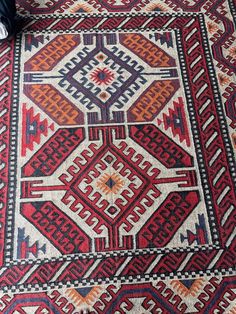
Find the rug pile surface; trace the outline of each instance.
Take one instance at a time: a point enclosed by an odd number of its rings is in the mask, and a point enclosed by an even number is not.
[[[70,1],[17,0],[18,14],[22,16],[22,31],[11,41],[0,44],[0,292],[0,313],[28,314],[131,313],[235,313],[235,245],[236,169],[235,160],[236,142],[235,69],[236,65],[235,8],[233,1],[171,0]]]

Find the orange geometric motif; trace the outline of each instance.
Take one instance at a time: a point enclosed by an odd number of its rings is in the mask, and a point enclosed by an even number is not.
[[[173,280],[171,283],[171,284],[177,291],[180,295],[185,297],[187,296],[191,296],[195,297],[197,294],[201,289],[204,284],[205,280],[204,278],[198,278],[200,279],[193,280],[193,282],[190,287],[185,286],[184,283],[179,280]]]
[[[68,289],[66,292],[66,293],[76,306],[79,306],[84,303],[88,305],[91,305],[94,301],[102,289],[98,286],[93,287],[76,289]]]
[[[218,79],[221,86],[224,86],[230,83],[230,78],[225,75],[221,74],[223,73],[218,73]]]
[[[24,89],[25,95],[27,95],[30,99],[56,122],[60,125],[80,125],[84,123],[84,117],[83,113],[55,88],[50,84],[25,84]]]
[[[52,70],[55,66],[61,59],[62,56],[67,54],[71,51],[76,47],[77,47],[80,42],[80,35],[72,35],[66,34],[64,35],[59,35],[53,40],[45,46],[37,53],[25,63],[24,71],[48,71]]]
[[[124,182],[118,174],[115,173],[111,175],[109,174],[104,174],[103,176],[97,184],[97,188],[98,186],[101,190],[103,192],[107,195],[107,194],[112,193],[117,194],[120,189],[124,186]]]
[[[129,110],[129,122],[133,121],[139,122],[152,121],[164,107],[171,98],[172,98],[179,87],[179,83],[178,80],[170,80],[154,81],[150,86],[140,97],[131,107]]]
[[[73,7],[70,11],[70,13],[82,13],[80,12],[87,13],[91,13],[93,10],[93,8],[86,4],[80,3],[78,4],[76,4],[75,7]]]
[[[124,34],[120,35],[120,42],[127,48],[152,67],[172,67],[176,66],[175,60],[163,50],[159,47],[157,46],[141,34],[136,34],[131,33],[127,34]]]

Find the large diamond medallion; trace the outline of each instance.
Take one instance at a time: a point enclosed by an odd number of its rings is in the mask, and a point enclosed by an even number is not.
[[[95,94],[98,100],[94,103],[103,103],[107,105],[107,103],[119,90],[133,75],[110,57],[101,52],[96,55],[82,68],[78,65],[78,71],[72,77],[87,90],[87,95],[90,95],[93,100]],[[93,98],[91,95],[93,93]]]
[[[119,98],[121,98],[123,93],[127,91],[132,84],[139,84],[140,86],[146,82],[146,79],[142,76],[140,74],[143,69],[143,67],[132,61],[130,57],[122,54],[122,58],[116,56],[114,48],[108,49],[104,44],[104,37],[98,36],[96,38],[97,44],[94,50],[88,52],[85,48],[83,58],[80,52],[76,57],[74,57],[59,71],[62,76],[59,85],[64,88],[76,99],[79,99],[86,107],[91,109],[95,106],[102,108],[104,105],[109,108],[117,102],[119,103]]]
[[[82,177],[79,172],[71,181],[69,191],[64,198],[64,200],[71,195],[77,200],[77,206],[79,204],[101,218],[107,227],[116,225],[118,220],[125,219],[134,211],[139,200],[147,193],[152,193],[156,198],[160,195],[159,191],[151,181],[150,177],[142,173],[133,165],[129,165],[124,159],[120,159],[119,155],[114,151],[107,149],[106,152],[99,156],[99,158],[87,166]],[[155,173],[159,173],[158,168]]]

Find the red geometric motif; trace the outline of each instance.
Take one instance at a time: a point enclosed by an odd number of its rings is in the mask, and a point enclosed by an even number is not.
[[[28,110],[27,111],[26,104],[24,104],[23,107],[23,111],[22,116],[23,114],[22,125],[22,134],[23,132],[22,141],[22,156],[26,155],[27,148],[28,149],[32,151],[34,146],[34,143],[40,144],[41,137],[41,133],[42,134],[47,137],[48,135],[48,131],[50,128],[53,132],[54,130],[54,125],[52,122],[49,126],[47,118],[42,121],[40,121],[40,115],[38,114],[34,115],[33,107]]]
[[[84,140],[84,130],[81,128],[68,128],[64,129],[60,128],[42,147],[42,149],[35,154],[22,169],[22,176],[25,177],[34,176],[32,177],[51,175],[64,160],[68,156],[73,152],[76,147]]]
[[[87,252],[90,245],[89,240],[84,234],[81,229],[77,226],[65,215],[55,206],[49,202],[35,203],[22,203],[21,214],[30,221],[31,221],[34,226],[39,229],[41,233],[49,238],[61,253],[68,254],[74,252]]]
[[[162,132],[158,128],[153,125],[138,125],[136,126],[130,126],[130,137],[135,141],[141,145],[152,155],[156,157],[158,156],[158,160],[167,168],[176,168],[189,167],[193,166],[193,160],[190,155],[169,138]]]
[[[181,225],[191,211],[198,205],[199,201],[199,195],[195,192],[187,192],[183,193],[170,193],[164,203],[159,207],[159,211],[152,216],[149,220],[142,228],[139,232],[137,239],[138,243],[138,247],[143,248],[152,246],[161,247],[165,246],[168,242],[170,237],[172,237]],[[189,212],[183,210],[183,208],[188,208]]]
[[[98,67],[98,69],[94,71],[91,75],[91,79],[97,84],[99,85],[103,84],[108,85],[113,81],[114,77],[114,73],[105,68],[103,69],[99,69]]]
[[[167,114],[163,113],[163,120],[159,119],[157,119],[159,126],[162,122],[164,125],[166,130],[169,128],[171,128],[173,136],[174,136],[178,135],[181,143],[184,141],[186,141],[187,146],[190,146],[190,141],[186,117],[184,110],[184,105],[183,100],[179,97],[178,101],[174,101],[173,104],[174,108],[173,109],[169,108],[169,114]]]
[[[93,305],[94,313],[121,311],[124,307],[131,312],[136,312],[134,298],[144,311],[155,312],[161,309],[167,313],[187,312],[189,306],[177,292],[179,285],[174,286],[161,281],[151,284],[155,279],[179,277],[182,285],[191,286],[191,282],[183,283],[187,276],[193,278],[214,273],[231,274],[235,256],[232,239],[235,192],[233,185],[234,168],[229,140],[224,130],[221,104],[204,30],[205,25],[201,15],[172,15],[155,13],[148,15],[134,16],[127,14],[119,19],[115,16],[86,16],[77,20],[73,30],[87,29],[76,48],[63,52],[56,66],[48,70],[27,69],[25,79],[21,85],[17,86],[18,76],[14,82],[19,98],[13,97],[10,126],[6,139],[11,135],[11,144],[15,139],[15,130],[21,127],[23,118],[19,109],[19,125],[15,120],[14,116],[20,106],[25,102],[43,117],[54,119],[56,132],[38,146],[36,151],[29,151],[23,159],[17,157],[16,163],[10,163],[9,194],[4,200],[9,199],[3,217],[6,238],[4,261],[6,267],[1,269],[0,287],[6,292],[10,289],[48,289],[66,285],[83,286],[114,282],[108,286]],[[220,284],[214,279],[207,285],[199,284],[194,287],[204,290],[193,305],[195,311],[210,312],[208,298],[213,308],[219,311],[228,307],[226,303],[226,285],[229,292],[228,298],[233,300],[230,279],[224,278]],[[140,57],[135,46],[132,51],[122,44],[117,33],[127,34],[131,38],[137,34],[168,55],[175,61],[169,70],[165,65],[165,72],[161,71],[166,63],[154,67]],[[143,120],[132,120],[131,111],[149,88],[158,81],[172,83],[171,92],[158,102],[158,110],[143,116]],[[40,260],[32,256],[24,261],[17,259],[17,241],[9,241],[22,225],[36,235],[34,240],[46,245],[46,251]],[[99,67],[99,62],[105,62],[109,71],[115,67],[115,79],[104,84],[108,98],[102,101],[100,83],[88,79],[93,70]],[[56,32],[73,24],[73,19],[66,17],[62,20],[53,16],[46,19],[45,25],[49,25],[40,49],[54,41]],[[26,33],[16,44],[14,63],[14,69],[32,59],[39,52],[33,45],[31,51],[22,48],[21,57],[17,53]],[[56,304],[54,311],[65,312],[65,308],[56,301],[60,299],[59,292],[55,292],[54,298],[45,292],[38,294],[48,300],[39,303],[37,311],[50,310],[48,304]],[[20,295],[5,299],[4,310],[13,309],[24,311],[22,307],[23,299]],[[64,123],[60,119],[59,107],[52,104],[63,96],[71,105]],[[18,156],[13,144],[9,145],[3,158]],[[42,23],[36,19],[30,24],[33,30],[42,31]],[[56,96],[47,110],[47,97],[53,89]],[[80,120],[73,118],[73,109],[84,117],[82,128]],[[198,226],[205,236],[197,243]],[[132,30],[137,25],[141,28],[144,23],[147,31]],[[216,301],[211,293],[217,289],[219,297]],[[93,24],[100,28],[100,34],[94,33]],[[122,23],[117,32],[113,32],[113,26]],[[104,57],[103,61],[96,59],[101,51]],[[170,31],[159,31],[167,25]],[[125,283],[117,288],[116,281]],[[74,35],[67,30],[65,37]],[[156,100],[159,94],[154,91],[153,96]],[[71,314],[76,307],[70,306]],[[14,164],[19,168],[15,172]],[[175,302],[171,299],[177,295]]]

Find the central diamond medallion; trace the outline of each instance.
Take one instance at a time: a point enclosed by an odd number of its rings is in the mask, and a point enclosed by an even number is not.
[[[78,172],[70,182],[70,188],[67,194],[73,195],[73,198],[87,210],[88,208],[105,220],[108,220],[113,223],[118,219],[131,213],[135,208],[135,204],[147,193],[152,194],[156,197],[160,196],[160,192],[153,184],[148,175],[141,174],[139,168],[136,168],[134,164],[130,165],[112,150],[108,149],[101,154],[97,160],[90,164],[87,164],[82,176]],[[66,195],[63,199],[67,199]]]
[[[123,67],[109,56],[101,52],[100,52],[87,62],[88,63],[81,67],[79,66],[77,72],[73,76],[74,79],[85,88],[87,89],[87,94],[91,92],[94,95],[96,95],[97,99],[105,103],[111,98],[113,94],[117,92],[127,81],[132,75],[132,74]]]
[[[86,55],[82,59],[79,54],[65,65],[59,72],[62,76],[59,85],[64,88],[76,99],[81,101],[87,108],[91,109],[95,105],[102,108],[105,105],[109,107],[115,104],[126,91],[134,83],[137,90],[139,84],[143,84],[146,82],[141,73],[143,67],[134,62],[128,57],[124,56],[121,58],[112,51],[103,47],[102,50],[96,48],[90,52],[86,51]]]

